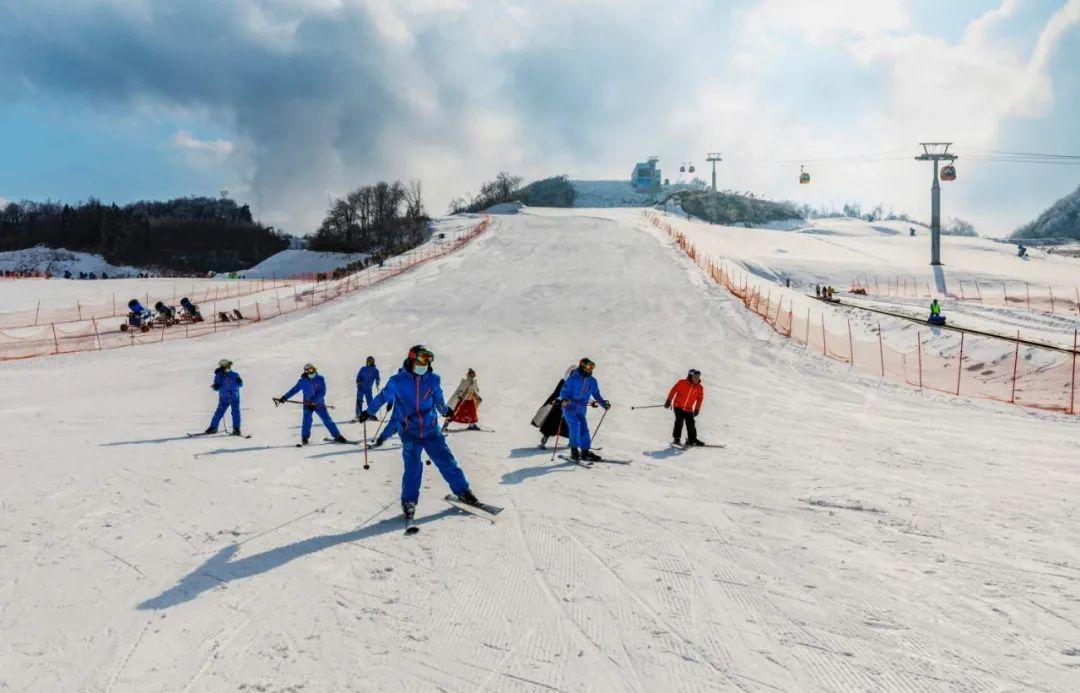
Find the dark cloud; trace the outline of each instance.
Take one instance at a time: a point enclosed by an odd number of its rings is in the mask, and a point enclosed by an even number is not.
[[[692,62],[678,63],[679,46],[657,44],[654,35],[677,35],[690,18],[630,1],[618,7],[601,3],[552,3],[542,11],[496,2],[464,11],[452,7],[400,14],[409,37],[382,30],[365,5],[307,6],[288,0],[66,0],[42,0],[0,8],[0,86],[11,104],[43,92],[81,101],[106,113],[146,104],[194,112],[239,139],[257,208],[264,214],[277,212],[289,230],[302,232],[318,221],[329,194],[382,177],[425,176],[420,152],[435,149],[469,169],[445,181],[425,180],[427,189],[456,195],[502,168],[542,170],[547,160],[600,159],[624,138],[638,138],[663,121],[666,99],[697,69]],[[519,134],[512,151],[474,152],[476,123],[491,115],[510,120]],[[698,22],[718,18],[720,13],[707,9],[694,17]],[[651,153],[647,140],[625,157]]]

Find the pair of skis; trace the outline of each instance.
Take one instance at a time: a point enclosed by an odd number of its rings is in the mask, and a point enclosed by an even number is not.
[[[252,438],[252,434],[244,434],[236,435],[230,432],[221,433],[221,432],[208,433],[204,432],[189,432],[191,433],[186,433],[187,437],[192,438],[214,436],[236,437],[239,438],[248,439]]]
[[[593,461],[582,459],[576,460],[569,455],[559,454],[558,458],[578,465],[585,468],[591,468],[597,463],[602,463],[628,465],[632,463],[632,460],[626,459],[621,459],[605,458]]]
[[[481,502],[475,505],[466,503],[462,501],[455,495],[449,494],[442,499],[452,506],[458,509],[473,515],[479,517],[493,521],[503,509],[502,507]],[[405,524],[404,535],[409,536],[413,535],[419,532],[420,527],[415,522],[415,516],[405,518]]]

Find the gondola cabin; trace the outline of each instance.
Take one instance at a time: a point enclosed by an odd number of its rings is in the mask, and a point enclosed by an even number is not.
[[[952,181],[956,180],[956,172],[955,168],[952,164],[948,164],[943,166],[940,172],[940,176],[941,180],[946,181]]]
[[[800,167],[799,184],[809,184],[811,179],[810,174],[804,170],[803,166]]]

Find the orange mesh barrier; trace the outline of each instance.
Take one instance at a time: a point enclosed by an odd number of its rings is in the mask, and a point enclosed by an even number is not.
[[[915,387],[953,395],[996,400],[1040,409],[1074,414],[1076,406],[1077,336],[1075,331],[1073,349],[1062,351],[974,335],[908,325],[885,332],[880,323],[871,327],[876,337],[868,340],[865,329],[855,330],[850,321],[810,307],[797,315],[791,302],[751,284],[747,276],[737,280],[724,264],[700,253],[684,234],[655,214],[646,212],[646,216],[652,224],[664,232],[703,270],[778,333],[804,345],[807,350],[850,365],[853,370]]]
[[[425,246],[388,260],[381,266],[372,266],[339,279],[306,284],[301,288],[294,280],[272,284],[268,279],[260,291],[220,293],[216,298],[211,290],[209,298],[197,303],[204,318],[203,322],[183,322],[167,327],[155,327],[146,332],[136,330],[120,331],[120,324],[126,322],[126,310],[120,315],[110,307],[102,317],[84,314],[81,320],[52,322],[20,327],[0,329],[0,361],[56,354],[137,346],[174,340],[208,336],[218,332],[235,330],[250,324],[321,305],[329,301],[385,281],[436,258],[442,257],[459,249],[482,233],[489,225],[491,219],[485,218],[470,230],[443,243]],[[225,313],[229,321],[220,321],[218,313]],[[236,319],[234,311],[238,311],[242,318]]]

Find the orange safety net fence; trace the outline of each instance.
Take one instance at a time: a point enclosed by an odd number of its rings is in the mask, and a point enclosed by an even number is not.
[[[126,310],[121,317],[109,311],[103,320],[92,314],[80,320],[0,329],[0,361],[66,353],[127,347],[206,336],[236,329],[282,315],[316,307],[335,299],[380,283],[425,263],[456,251],[481,234],[489,225],[491,219],[485,218],[468,231],[444,242],[429,244],[385,261],[382,266],[372,266],[338,279],[300,286],[297,282],[266,281],[263,291],[212,295],[198,304],[204,322],[182,321],[169,326],[156,326],[145,332],[135,328],[123,332],[119,326],[126,321]]]
[[[958,333],[910,324],[885,330],[879,322],[869,325],[864,322],[856,329],[850,320],[810,307],[796,311],[792,302],[750,283],[749,275],[738,276],[723,263],[701,253],[687,237],[654,213],[645,213],[651,223],[667,234],[695,263],[776,332],[825,357],[849,364],[855,371],[916,387],[953,395],[996,400],[1034,408],[1075,414],[1078,334],[1074,331],[1074,349],[1061,351],[965,333]],[[867,330],[875,336],[868,339]]]

